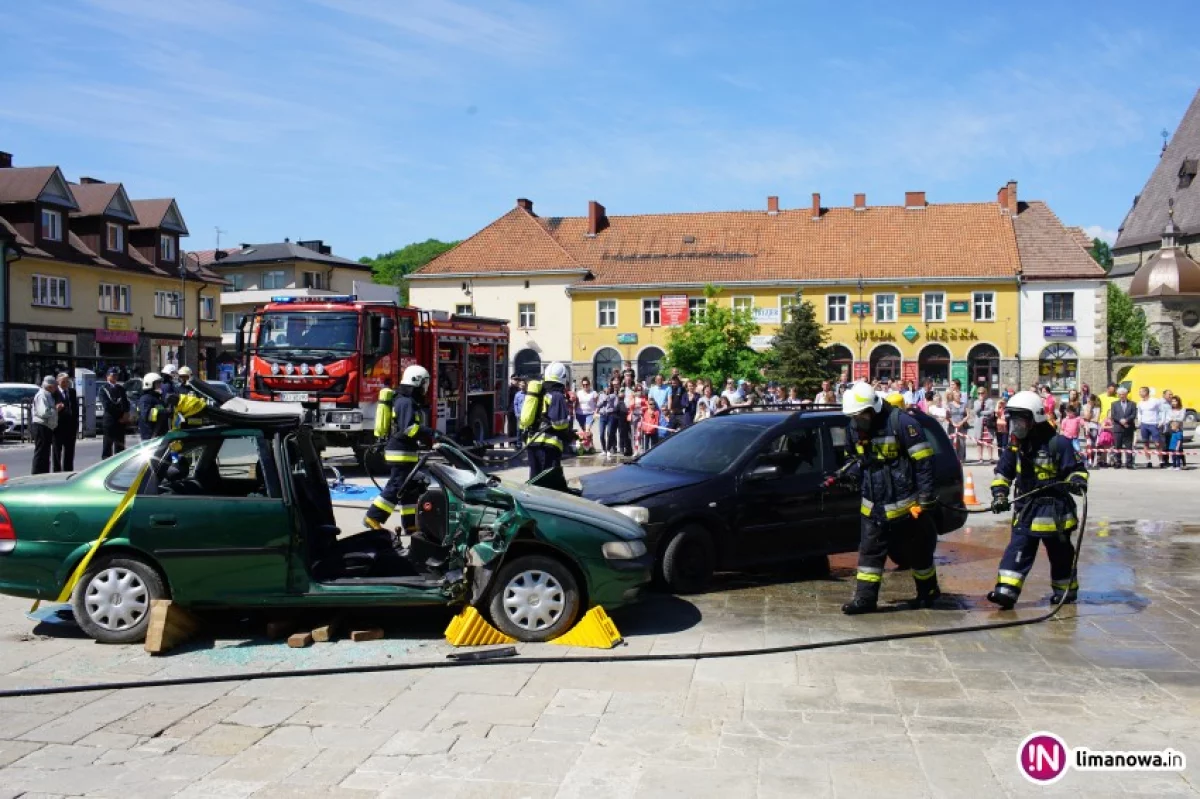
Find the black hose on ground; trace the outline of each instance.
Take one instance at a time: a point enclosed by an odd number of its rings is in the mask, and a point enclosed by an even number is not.
[[[1058,601],[1045,613],[1037,616],[968,626],[865,636],[828,641],[769,647],[712,652],[628,655],[588,655],[565,657],[521,657],[509,659],[453,660],[258,672],[103,683],[0,690],[0,699],[77,693],[169,687],[303,677],[343,675],[520,664],[529,665],[568,663],[608,663],[690,661],[791,653],[886,642],[999,630],[1043,623],[1055,617],[1066,603],[1068,592],[1063,592]],[[1087,499],[1084,493],[1071,574],[1076,574],[1087,521]],[[1026,494],[1021,498],[1051,487],[1047,486]]]

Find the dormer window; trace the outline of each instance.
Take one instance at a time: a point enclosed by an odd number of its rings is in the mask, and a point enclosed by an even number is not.
[[[1197,174],[1198,168],[1200,165],[1200,159],[1185,159],[1182,163],[1178,173],[1179,182],[1178,189],[1186,188],[1190,186]]]
[[[106,226],[106,249],[111,252],[124,252],[124,228],[119,224],[109,222]]]
[[[160,236],[160,260],[164,262],[174,262],[176,257],[175,240],[173,236],[164,234]]]
[[[42,209],[41,214],[41,222],[42,238],[49,241],[62,242],[62,216],[60,212],[48,209]]]

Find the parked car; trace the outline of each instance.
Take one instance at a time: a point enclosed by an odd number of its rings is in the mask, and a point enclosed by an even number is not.
[[[4,432],[19,435],[25,432],[26,425],[31,424],[31,405],[33,398],[39,390],[39,386],[33,384],[13,383],[0,383],[0,414],[7,425]]]
[[[416,534],[399,550],[386,530],[339,535],[320,457],[297,413],[250,414],[210,407],[203,412],[205,425],[173,431],[73,475],[51,474],[12,479],[0,492],[0,593],[43,600],[56,597],[127,491],[139,479],[136,497],[114,533],[105,540],[70,597],[80,628],[104,644],[143,640],[152,599],[168,598],[190,607],[285,607],[302,608],[474,604],[502,631],[522,641],[547,641],[567,631],[590,605],[612,608],[635,600],[652,575],[642,529],[625,515],[577,497],[528,486],[505,484],[479,470],[459,449],[441,443],[417,468],[422,487]]]
[[[759,407],[733,409],[677,433],[626,465],[585,476],[578,482],[583,496],[614,508],[643,525],[659,576],[676,592],[700,591],[716,571],[857,550],[860,534],[860,497],[857,491],[840,484],[826,490],[824,480],[848,461],[849,421],[839,410],[787,410]],[[936,493],[941,502],[962,508],[963,474],[945,431],[931,418],[916,412],[919,421],[934,450]],[[940,535],[964,525],[967,513],[940,506],[933,516]]]

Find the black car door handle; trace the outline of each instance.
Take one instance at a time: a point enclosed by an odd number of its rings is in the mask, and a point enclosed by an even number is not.
[[[150,526],[154,528],[171,528],[176,526],[177,522],[177,518],[174,516],[153,515],[149,517]]]

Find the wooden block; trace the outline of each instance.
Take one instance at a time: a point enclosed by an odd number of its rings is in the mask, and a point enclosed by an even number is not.
[[[200,628],[200,623],[194,616],[184,609],[176,605],[170,600],[152,600],[150,616],[144,647],[146,652],[152,655],[162,654],[193,637]]]
[[[287,640],[288,646],[292,648],[304,648],[310,646],[313,642],[313,636],[311,632],[298,632],[291,635]]]
[[[268,622],[266,630],[267,637],[272,640],[280,640],[288,637],[295,631],[296,623],[294,619],[277,619]]]
[[[384,636],[384,631],[380,628],[370,628],[372,629],[352,631],[350,635],[351,640],[355,642],[364,642],[382,639]]]
[[[325,643],[336,640],[338,626],[339,622],[335,620],[323,626],[312,629],[312,634],[314,642],[320,642]]]

